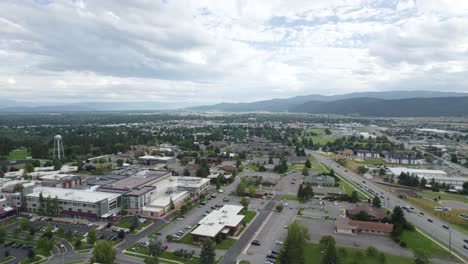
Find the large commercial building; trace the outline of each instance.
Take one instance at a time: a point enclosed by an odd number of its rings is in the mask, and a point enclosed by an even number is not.
[[[175,158],[173,157],[167,157],[153,156],[147,155],[138,158],[138,163],[141,165],[156,165],[160,164],[164,165],[171,164],[175,162]]]
[[[403,172],[410,175],[415,175],[420,179],[425,178],[429,183],[433,179],[440,184],[444,183],[448,185],[458,186],[462,186],[464,182],[468,181],[468,178],[464,177],[452,177],[448,176],[446,172],[441,170],[419,169],[408,168],[402,167],[395,167],[393,168],[391,167],[387,169],[391,172],[390,173],[397,177]]]
[[[246,216],[238,214],[243,210],[243,206],[231,205],[225,205],[218,210],[214,210],[202,219],[198,224],[197,228],[192,231],[191,233],[195,241],[202,241],[205,239],[214,239],[221,234],[227,236],[234,235],[241,226],[243,218]]]
[[[37,213],[40,206],[39,198],[41,193],[45,200],[49,197],[53,200],[56,196],[58,200],[58,215],[84,219],[98,219],[107,215],[118,213],[121,209],[121,195],[116,193],[100,192],[89,189],[85,190],[69,189],[49,187],[35,187],[32,192],[24,195],[25,202],[23,205],[29,213]]]

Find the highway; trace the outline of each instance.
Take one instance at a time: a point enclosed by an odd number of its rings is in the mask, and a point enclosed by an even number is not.
[[[405,218],[417,228],[432,236],[444,244],[448,249],[451,244],[451,248],[455,250],[466,258],[468,258],[468,250],[462,247],[465,243],[468,247],[468,244],[463,241],[468,240],[468,236],[454,228],[444,229],[443,225],[449,226],[449,224],[434,217],[425,212],[423,216],[418,213],[422,211],[416,207],[411,214],[405,211]],[[366,180],[359,175],[351,171],[344,171],[347,170],[337,163],[319,154],[318,152],[307,150],[306,153],[312,155],[317,161],[322,163],[332,169],[350,182],[358,182],[362,186],[355,186],[366,192],[364,185],[385,197],[382,201],[383,206],[393,209],[396,206],[404,207],[403,206],[413,207],[413,206],[401,199],[389,193],[372,182]],[[429,219],[433,220],[432,223],[427,220]],[[363,183],[364,179],[367,183]]]

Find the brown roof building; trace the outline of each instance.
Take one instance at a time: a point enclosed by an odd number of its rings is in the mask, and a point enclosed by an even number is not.
[[[355,215],[362,211],[364,211],[369,215],[369,219],[372,221],[381,221],[385,216],[385,210],[381,208],[376,208],[371,206],[367,204],[356,204],[354,208],[350,209],[347,210],[347,214],[350,215]]]
[[[335,232],[339,233],[348,234],[353,234],[364,233],[384,235],[390,235],[393,230],[393,224],[379,223],[375,222],[361,221],[353,220],[346,218],[340,218],[335,221]]]

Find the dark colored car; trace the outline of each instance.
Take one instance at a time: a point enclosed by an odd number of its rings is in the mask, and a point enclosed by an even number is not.
[[[261,245],[260,241],[256,240],[253,240],[251,244],[253,245],[260,246]]]
[[[432,223],[434,221],[431,219],[427,219],[427,221]]]
[[[448,230],[449,228],[450,227],[446,225],[442,225],[442,227]]]

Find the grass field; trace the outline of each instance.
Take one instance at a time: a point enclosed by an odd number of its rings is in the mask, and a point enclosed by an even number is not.
[[[451,194],[446,193],[442,192],[435,192],[423,190],[424,191],[420,191],[420,193],[424,194],[433,198],[441,199],[442,200],[448,200],[457,201],[465,203],[468,203],[468,196],[463,195]]]
[[[458,216],[463,213],[468,215],[468,210],[461,210],[453,209],[450,211],[434,211],[433,206],[442,206],[438,203],[424,198],[419,198],[409,197],[408,202],[415,206],[420,208],[434,216],[439,218],[447,222],[466,234],[468,234],[468,221],[463,219]]]
[[[165,263],[167,262],[163,260],[169,260],[192,264],[199,264],[201,260],[197,257],[193,257],[187,261],[187,260],[181,257],[178,257],[174,255],[174,254],[170,252],[162,251],[159,256],[160,260],[161,263]],[[141,258],[145,258],[145,256],[140,255],[136,255],[139,254],[149,255],[149,249],[144,247],[138,246],[134,244],[128,248],[127,249],[128,253],[127,251],[125,254]],[[131,252],[137,253],[137,254],[132,254]]]
[[[119,221],[115,226],[123,228],[128,228],[129,230],[132,224],[132,217],[128,217]],[[151,221],[148,221],[148,220],[143,223],[139,223],[137,227],[135,228],[134,233],[137,232],[143,228],[151,224]]]
[[[337,248],[339,263],[342,264],[379,264],[381,263],[378,256],[368,256],[364,249],[360,249],[341,247]],[[305,264],[313,264],[320,263],[321,257],[322,255],[318,244],[306,244],[305,251]],[[414,259],[395,255],[385,254],[385,263],[411,264],[414,263]]]
[[[318,135],[314,136],[308,137],[312,139],[314,143],[324,144],[328,142],[334,141],[336,138],[334,134],[333,136],[333,132],[331,135],[326,135],[325,130],[324,128],[319,128],[315,129],[309,129],[308,132],[312,132]]]
[[[9,161],[22,160],[27,159],[25,158],[31,156],[30,152],[23,150],[14,150],[10,152],[7,158]]]
[[[245,215],[244,222],[247,224],[251,222],[256,215],[257,213],[254,211],[252,211],[248,210],[241,213],[244,215]]]
[[[287,200],[294,201],[298,201],[298,199],[296,195],[285,195],[281,196],[280,200]]]
[[[408,248],[414,251],[416,249],[422,248],[428,251],[433,257],[438,256],[444,257],[451,256],[449,252],[436,244],[428,238],[422,234],[416,231],[404,231],[400,236],[400,241],[404,241],[407,245]]]

